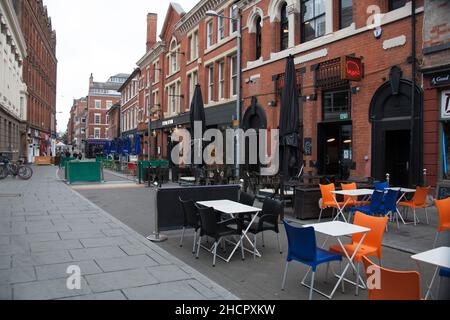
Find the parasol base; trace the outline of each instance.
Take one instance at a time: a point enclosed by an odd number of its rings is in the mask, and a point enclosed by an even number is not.
[[[158,233],[154,233],[154,234],[147,237],[146,239],[152,242],[158,242],[156,243],[163,242],[164,242],[168,240],[168,236]]]

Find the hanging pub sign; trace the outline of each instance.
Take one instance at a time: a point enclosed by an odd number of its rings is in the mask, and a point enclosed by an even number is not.
[[[361,58],[349,56],[345,56],[341,58],[341,79],[343,80],[356,81],[361,81],[363,76],[363,69],[362,62]]]
[[[450,90],[445,90],[441,92],[441,118],[444,119],[450,119]]]

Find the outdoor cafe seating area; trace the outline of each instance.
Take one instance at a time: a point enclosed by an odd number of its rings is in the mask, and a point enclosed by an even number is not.
[[[237,255],[245,262],[249,257],[264,264],[264,234],[271,232],[276,236],[278,249],[281,253],[279,262],[285,264],[284,274],[280,275],[280,289],[289,291],[293,284],[286,283],[286,278],[289,272],[294,272],[297,264],[307,265],[308,270],[299,281],[307,292],[309,299],[315,299],[319,295],[332,300],[338,291],[353,289],[356,295],[367,290],[369,300],[403,300],[436,299],[436,291],[442,278],[448,278],[450,267],[450,246],[439,241],[439,236],[450,229],[450,198],[433,201],[437,209],[439,222],[434,243],[428,250],[410,256],[411,261],[416,262],[420,272],[420,266],[425,264],[434,268],[433,278],[426,279],[425,295],[421,290],[421,273],[415,270],[395,270],[384,268],[383,251],[383,240],[386,234],[399,232],[404,224],[413,227],[429,223],[428,205],[430,188],[418,186],[415,190],[407,188],[390,186],[388,182],[374,183],[373,189],[359,188],[356,183],[343,184],[338,188],[333,184],[320,185],[322,197],[317,209],[319,217],[315,222],[302,225],[300,222],[285,216],[285,208],[283,200],[269,195],[259,204],[258,198],[252,193],[240,191],[237,201],[222,199],[203,201],[180,196],[178,200],[182,208],[183,220],[183,229],[179,245],[193,251],[192,259],[201,259],[203,263],[208,263],[208,255],[213,268],[219,263],[240,263],[232,256]],[[320,291],[313,285],[320,280],[325,280],[329,287],[327,292]],[[325,279],[320,279],[317,270],[323,267],[325,271]],[[192,231],[193,242],[186,246],[186,237]],[[331,218],[325,218],[320,212],[333,211]],[[327,239],[324,243],[318,243],[318,235]],[[372,284],[374,273],[382,276]],[[286,233],[287,243],[281,235],[282,229]],[[330,277],[337,281],[328,281]]]

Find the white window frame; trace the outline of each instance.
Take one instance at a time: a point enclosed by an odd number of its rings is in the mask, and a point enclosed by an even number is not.
[[[225,62],[226,61],[222,60],[218,62],[218,99],[221,100],[225,99]]]
[[[210,103],[214,101],[214,66],[212,65],[210,65],[207,67],[208,71],[208,103]]]
[[[101,139],[101,128],[94,128],[94,139]],[[97,134],[98,132],[98,136]]]
[[[225,38],[225,18],[223,18],[223,16],[224,12],[222,11],[217,14],[219,14],[217,26],[217,38],[219,42]]]
[[[101,114],[99,113],[95,113],[94,116],[94,124],[97,125],[101,125],[101,119],[102,121],[101,117]],[[99,119],[99,122],[97,122],[97,119]]]
[[[102,101],[100,100],[95,100],[95,109],[100,110],[101,110],[102,106]]]
[[[213,44],[213,22],[214,21],[210,20],[207,22],[206,31],[206,39],[207,43],[206,44],[207,48],[211,47]]]
[[[237,28],[237,22],[236,20],[232,20],[230,19],[229,22],[229,31],[230,35],[235,33],[238,31]],[[229,13],[230,18],[236,18],[237,18],[237,5],[232,5],[229,10],[230,15]],[[236,16],[234,16],[234,9],[236,12]],[[236,30],[234,30],[234,25],[236,28]]]
[[[235,55],[230,57],[230,97],[236,97],[237,95],[237,85],[239,85],[237,82],[237,56]],[[234,84],[236,81],[236,88],[234,88]],[[234,73],[233,74],[233,70],[234,68],[236,72]]]

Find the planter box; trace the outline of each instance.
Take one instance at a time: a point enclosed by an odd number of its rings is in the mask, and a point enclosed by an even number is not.
[[[319,201],[321,198],[321,193],[320,188],[296,188],[294,198],[294,213],[297,219],[304,220],[318,219],[320,214]],[[331,217],[332,209],[327,209],[323,211],[322,217],[324,218]]]

